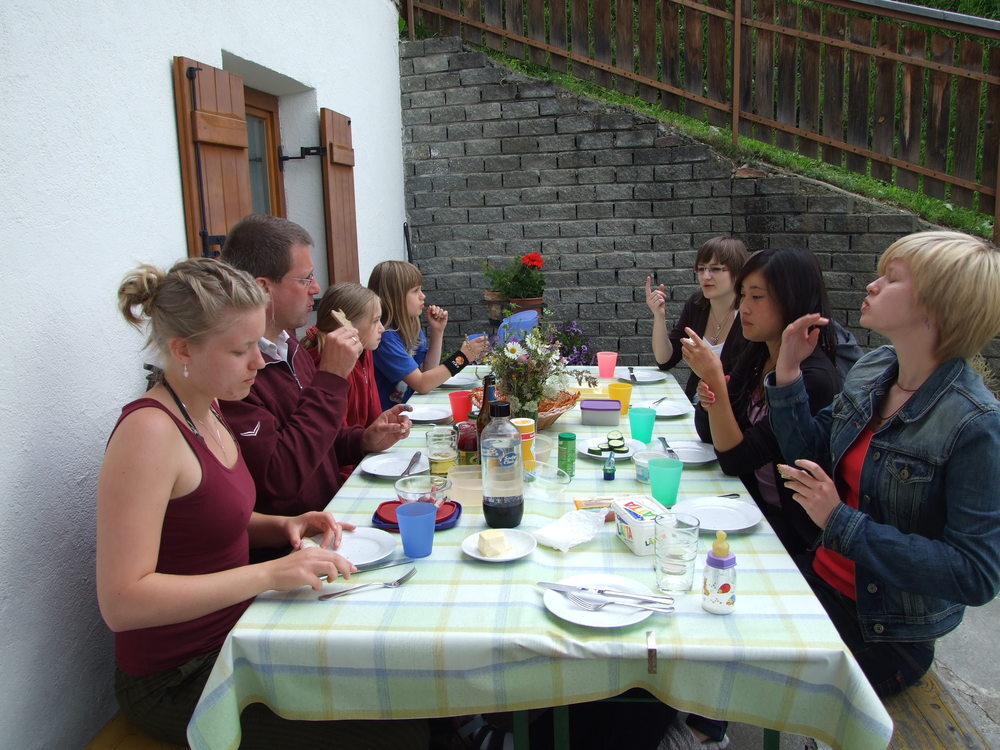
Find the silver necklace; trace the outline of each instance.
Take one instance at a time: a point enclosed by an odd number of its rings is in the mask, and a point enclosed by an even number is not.
[[[720,337],[721,330],[725,322],[725,318],[724,318],[715,327],[713,334],[706,334],[706,337],[711,341],[713,345],[717,345]],[[710,309],[710,313],[708,322],[708,326],[712,324],[712,318],[714,311]]]

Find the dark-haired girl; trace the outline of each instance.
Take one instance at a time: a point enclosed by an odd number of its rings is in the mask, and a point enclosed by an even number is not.
[[[742,332],[748,342],[727,381],[721,361],[696,332],[689,328],[683,341],[684,359],[701,379],[698,390],[701,402],[696,409],[696,425],[702,439],[714,443],[723,472],[740,477],[790,554],[803,551],[815,542],[819,530],[779,479],[775,463],[782,459],[778,443],[770,427],[763,387],[764,376],[775,368],[785,327],[806,313],[818,313],[830,318],[829,304],[819,263],[809,251],[794,249],[769,249],[751,255],[735,282]],[[842,383],[834,361],[835,344],[831,327],[821,330],[819,345],[801,365],[811,413],[815,413],[830,403]]]

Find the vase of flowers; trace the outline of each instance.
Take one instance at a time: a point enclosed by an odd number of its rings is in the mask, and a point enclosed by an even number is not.
[[[494,340],[483,360],[491,369],[496,378],[498,394],[511,403],[511,417],[528,417],[536,420],[536,429],[543,429],[554,421],[559,415],[573,406],[580,394],[568,392],[567,388],[574,382],[579,385],[586,381],[592,387],[597,381],[586,372],[569,370],[563,356],[552,324],[543,319],[537,327],[530,329],[525,335],[512,337],[505,341]]]
[[[504,312],[513,313],[528,309],[542,310],[543,305],[545,278],[543,272],[544,260],[539,252],[529,252],[504,265],[496,266],[484,261],[483,270],[490,287],[484,296],[491,320],[500,320]]]

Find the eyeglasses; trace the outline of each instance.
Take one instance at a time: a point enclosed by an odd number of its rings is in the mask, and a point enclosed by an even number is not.
[[[314,270],[312,271],[305,277],[288,277],[300,283],[304,287],[308,287],[312,285],[315,280]]]
[[[713,275],[718,275],[729,271],[728,267],[723,265],[714,265],[710,266],[706,265],[699,265],[694,268],[697,275],[701,276],[710,273]]]

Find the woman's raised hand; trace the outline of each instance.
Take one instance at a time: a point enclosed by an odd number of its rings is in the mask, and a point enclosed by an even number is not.
[[[821,467],[817,463],[804,459],[797,459],[794,467],[784,464],[777,464],[778,472],[784,480],[785,486],[793,493],[793,497],[804,509],[815,524],[823,530],[826,526],[830,517],[841,501],[835,484]]]
[[[692,370],[707,386],[709,390],[715,391],[724,386],[725,380],[721,359],[699,335],[689,327],[685,327],[688,338],[681,339],[682,351],[682,357]]]
[[[666,298],[665,285],[661,284],[655,289],[652,288],[652,277],[647,275],[645,283],[645,299],[648,307],[655,316],[665,317],[666,309]]]
[[[812,313],[803,316],[794,321],[786,327],[782,334],[780,350],[776,363],[775,376],[777,385],[786,385],[800,378],[800,365],[814,350],[818,342],[820,333],[819,327],[829,324],[830,320],[817,313]]]

